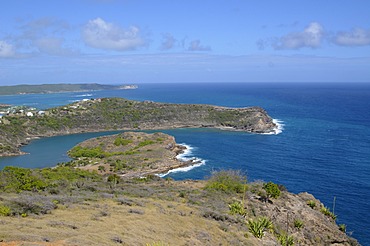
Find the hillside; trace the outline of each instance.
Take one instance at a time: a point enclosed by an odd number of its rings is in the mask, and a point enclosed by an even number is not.
[[[82,84],[49,84],[35,85],[31,85],[23,84],[25,85],[4,86],[0,86],[0,95],[28,94],[56,93],[65,92],[89,91],[98,90],[109,90],[120,89],[122,86],[106,85],[99,84],[93,83],[86,83]]]
[[[273,122],[271,117],[261,107],[237,108],[230,108],[207,105],[187,104],[176,104],[134,101],[121,98],[104,98],[93,100],[85,100],[68,105],[54,108],[44,111],[33,111],[29,112],[25,111],[13,112],[8,115],[3,116],[0,120],[0,156],[15,155],[21,154],[19,147],[27,143],[34,138],[68,134],[75,133],[117,130],[162,129],[192,127],[209,127],[224,128],[259,133],[264,133],[273,132],[276,126]]]
[[[357,241],[346,235],[344,225],[338,226],[335,222],[335,216],[319,201],[309,194],[303,193],[296,195],[285,191],[283,187],[269,182],[245,183],[245,177],[234,171],[223,171],[216,173],[207,181],[174,181],[170,179],[163,179],[150,175],[145,178],[121,179],[114,175],[104,176],[69,167],[59,167],[52,169],[33,170],[9,167],[0,172],[0,245],[167,245],[315,245],[358,245]]]

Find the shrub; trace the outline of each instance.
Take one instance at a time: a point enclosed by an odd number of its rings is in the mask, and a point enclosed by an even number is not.
[[[151,140],[145,140],[141,142],[138,144],[138,147],[143,147],[149,145],[156,143],[155,142]]]
[[[337,217],[334,213],[330,211],[330,209],[324,206],[325,207],[322,207],[320,211],[325,215],[333,219],[334,220],[336,220],[336,216]]]
[[[246,215],[246,211],[243,204],[241,203],[242,202],[236,201],[234,202],[230,204],[229,203],[230,214],[234,215],[237,214],[244,216]]]
[[[301,229],[302,228],[304,224],[303,221],[299,220],[300,219],[296,219],[294,222],[294,227],[298,229]]]
[[[344,224],[340,224],[339,226],[339,230],[345,233],[346,231],[346,225]]]
[[[125,146],[133,142],[133,141],[129,139],[125,139],[122,137],[118,136],[114,141],[114,145],[118,146],[123,145],[121,146]]]
[[[2,205],[0,205],[0,216],[9,216],[11,214],[11,210],[8,206]]]
[[[257,238],[262,238],[264,235],[264,233],[267,229],[271,231],[273,230],[273,225],[271,221],[267,218],[265,217],[261,217],[259,218],[254,220],[250,219],[248,222],[248,226],[249,232],[250,232]]]
[[[207,182],[205,188],[211,190],[217,190],[225,192],[234,192],[241,193],[246,190],[246,177],[241,175],[239,171],[227,170],[229,171],[221,171],[213,173],[211,177]]]
[[[277,184],[274,183],[270,181],[271,182],[266,183],[263,185],[263,189],[265,190],[268,197],[277,198],[279,197],[281,192]]]
[[[15,214],[45,214],[56,208],[57,206],[48,198],[44,196],[36,195],[28,196],[30,195],[24,195],[19,197],[12,200],[12,206],[14,215]]]
[[[103,151],[101,147],[91,148],[83,147],[79,146],[75,146],[68,152],[69,156],[73,158],[85,157],[96,158],[103,158],[109,156],[109,154],[108,153]]]
[[[109,175],[107,179],[107,180],[110,184],[111,189],[112,188],[117,186],[116,185],[120,182],[120,177],[116,174],[111,174],[113,175]]]
[[[285,232],[278,234],[277,237],[279,241],[282,244],[280,245],[286,246],[290,246],[294,245],[294,238],[291,234],[290,236]]]
[[[37,191],[44,190],[47,186],[47,184],[35,173],[38,171],[34,171],[30,169],[15,167],[8,166],[3,169],[2,174],[3,177],[6,181],[4,189],[7,191],[13,191],[17,192],[26,191]]]
[[[312,209],[316,207],[316,202],[313,200],[309,200],[308,202],[307,200],[307,205],[312,208]]]

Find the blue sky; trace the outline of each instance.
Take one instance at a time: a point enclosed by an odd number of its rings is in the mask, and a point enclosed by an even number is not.
[[[370,82],[370,1],[362,0],[319,1],[315,0],[254,1],[240,0],[183,0],[68,0],[58,1],[36,0],[13,0],[2,3],[0,19],[0,85],[24,84],[92,82],[113,84],[118,83],[187,82]]]

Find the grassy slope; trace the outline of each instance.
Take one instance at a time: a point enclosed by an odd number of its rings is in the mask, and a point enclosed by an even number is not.
[[[57,245],[142,245],[160,243],[155,245],[279,245],[277,235],[288,228],[289,235],[293,236],[295,243],[301,245],[330,245],[339,241],[343,245],[357,245],[356,241],[348,237],[340,231],[334,221],[320,212],[321,203],[308,194],[295,195],[282,190],[279,198],[270,198],[270,202],[264,202],[257,198],[264,192],[262,183],[250,183],[244,188],[243,179],[234,172],[221,173],[218,179],[213,178],[208,181],[176,181],[160,179],[153,176],[143,179],[128,179],[113,183],[93,175],[86,175],[84,171],[77,171],[80,175],[75,175],[73,169],[59,168],[55,170],[47,169],[41,179],[40,170],[32,170],[34,176],[52,185],[37,191],[24,191],[15,194],[11,189],[4,189],[8,183],[0,183],[0,206],[10,207],[12,216],[0,217],[0,241],[9,242],[39,242],[51,242]],[[274,230],[265,230],[263,239],[256,239],[249,230],[248,222],[262,217],[270,218]],[[229,205],[236,201],[243,202],[245,211],[244,215],[230,213]],[[307,204],[307,198],[315,202],[316,208],[310,208]],[[2,180],[9,180],[9,173],[1,172]],[[298,219],[304,223],[300,229],[293,224]],[[65,180],[57,178],[59,173],[64,173]],[[26,218],[20,215],[27,214]],[[34,187],[38,184],[34,182]]]

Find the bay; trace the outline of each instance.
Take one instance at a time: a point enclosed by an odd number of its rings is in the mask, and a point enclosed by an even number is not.
[[[271,181],[285,185],[289,191],[296,193],[306,191],[311,193],[331,209],[336,196],[335,212],[338,216],[337,222],[346,224],[348,231],[353,231],[353,236],[364,245],[370,245],[368,220],[370,212],[370,157],[370,84],[338,83],[196,83],[192,84],[139,84],[139,88],[135,90],[80,92],[55,94],[0,96],[0,103],[28,105],[41,109],[62,105],[86,98],[121,97],[137,100],[149,100],[161,102],[186,103],[202,103],[233,107],[262,106],[274,118],[283,121],[284,129],[282,133],[277,135],[262,135],[211,129],[176,129],[163,131],[174,136],[178,142],[192,146],[192,155],[204,160],[206,164],[185,172],[176,172],[168,175],[176,179],[203,179],[209,176],[211,172],[223,169],[237,169],[245,173],[250,181],[257,180]],[[0,168],[6,165],[30,167],[38,167],[53,166],[60,162],[69,160],[65,152],[79,142],[91,137],[113,132],[69,135],[36,140],[21,150],[31,153],[25,156],[0,158]]]

